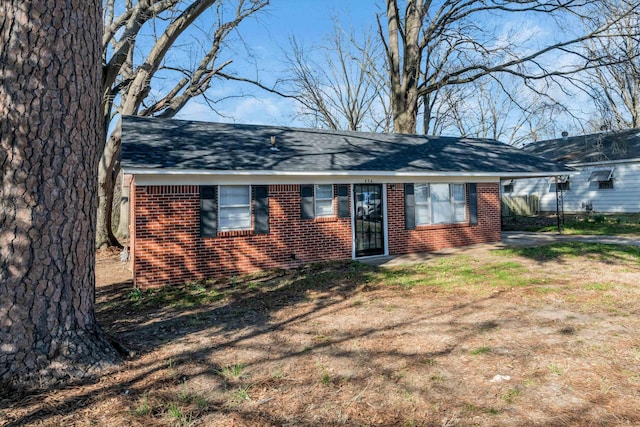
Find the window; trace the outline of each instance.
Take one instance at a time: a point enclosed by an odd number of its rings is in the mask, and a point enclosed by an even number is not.
[[[325,217],[334,215],[334,190],[332,184],[324,184],[322,185],[315,185],[315,189],[314,210],[316,217]]]
[[[219,226],[221,231],[230,230],[242,230],[251,228],[251,187],[243,185],[236,185],[232,186],[219,186]]]
[[[220,231],[242,231],[242,235],[250,231],[253,224],[253,234],[269,234],[269,185],[240,185],[230,186],[206,185],[200,187],[200,237],[218,237]],[[237,233],[229,233],[228,236],[237,236]]]
[[[610,180],[602,181],[598,181],[598,189],[614,189],[614,184],[613,179],[608,179]]]
[[[433,224],[452,222],[452,209],[449,184],[430,184],[430,194],[432,210],[432,222]]]
[[[555,178],[549,178],[548,180],[551,184],[549,187],[549,191],[550,193],[554,193],[557,191],[566,191],[570,190],[570,181],[568,176],[563,177]]]
[[[428,224],[432,223],[431,218],[430,198],[429,193],[429,184],[415,184],[414,190],[415,192],[415,218],[416,224]]]
[[[453,210],[453,214],[454,222],[464,222],[466,219],[466,193],[464,184],[451,184],[450,187],[451,187]]]
[[[592,171],[589,177],[589,182],[598,182],[598,189],[613,189],[614,187],[613,182],[613,178],[614,168],[608,168],[604,169],[596,169]]]
[[[301,219],[308,219],[323,218],[323,222],[341,218],[351,218],[350,185],[346,184],[340,184],[336,185],[332,184],[304,184],[300,186],[300,205]],[[337,215],[336,217],[335,201],[337,198]],[[337,187],[337,197],[335,197],[335,190]]]
[[[464,222],[467,218],[466,199],[466,190],[464,184],[430,184],[423,183],[414,185],[415,203],[415,221],[416,225],[432,224],[440,224]]]
[[[514,187],[513,183],[509,183],[511,184],[505,184],[503,187],[503,193],[513,193],[514,189]]]

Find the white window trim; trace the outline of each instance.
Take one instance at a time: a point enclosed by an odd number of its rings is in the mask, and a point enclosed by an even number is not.
[[[468,208],[466,189],[466,184],[456,183],[447,183],[449,190],[449,201],[451,209],[451,216],[449,221],[445,222],[433,222],[433,204],[431,198],[431,183],[419,182],[421,183],[414,183],[414,188],[419,185],[427,185],[427,201],[418,201],[417,197],[414,200],[414,204],[417,208],[418,205],[424,205],[428,206],[429,219],[429,223],[422,222],[418,222],[416,216],[416,226],[427,225],[459,224],[469,221],[468,220],[467,208]],[[456,201],[454,197],[454,185],[462,185],[465,193],[464,201]],[[457,206],[462,206],[464,213],[464,219],[459,221],[455,221],[456,214],[455,216]],[[437,183],[441,185],[446,183]],[[413,194],[416,194],[415,189]]]
[[[424,201],[420,201],[416,198],[414,199],[414,203],[417,208],[418,205],[423,206],[427,206],[428,216],[428,222],[418,222],[416,215],[416,220],[415,225],[431,225],[433,222],[433,216],[431,202],[431,191],[429,183],[414,183],[414,195],[417,193],[415,189],[418,186],[426,186],[427,190],[427,199]]]
[[[326,217],[330,217],[335,216],[335,190],[333,184],[314,184],[314,218]],[[317,202],[318,200],[322,201],[331,200],[331,214],[319,215],[317,208]],[[331,198],[322,198],[318,197],[318,186],[331,186]]]
[[[218,201],[217,205],[218,209],[218,231],[236,231],[251,230],[253,218],[252,217],[252,185],[218,185]],[[220,216],[221,209],[228,208],[238,208],[240,207],[244,207],[248,208],[249,214],[249,222],[248,226],[236,227],[223,227],[221,224],[221,214]],[[248,204],[243,204],[225,205],[223,208],[221,201],[222,197],[221,187],[248,187],[249,191],[249,197]]]
[[[467,203],[466,184],[451,183],[449,184],[450,196],[450,200],[452,208],[452,218],[454,224],[463,223],[468,220],[467,215]],[[462,201],[456,201],[454,197],[454,185],[459,185],[463,187],[463,192],[464,196]],[[462,205],[464,214],[464,218],[460,221],[455,221],[456,213],[456,206],[459,206]]]

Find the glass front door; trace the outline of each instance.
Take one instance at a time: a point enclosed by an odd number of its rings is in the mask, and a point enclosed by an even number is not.
[[[356,256],[358,257],[384,254],[383,202],[382,195],[382,184],[354,184],[355,234]]]

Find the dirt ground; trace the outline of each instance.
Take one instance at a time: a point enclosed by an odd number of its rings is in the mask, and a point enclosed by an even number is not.
[[[55,426],[147,426],[153,425],[244,426],[318,426],[335,425],[422,426],[640,426],[640,265],[613,258],[581,258],[541,261],[516,255],[505,257],[488,251],[464,255],[463,262],[476,267],[497,260],[521,266],[520,274],[536,277],[533,285],[514,287],[494,286],[490,283],[471,287],[386,287],[350,280],[355,275],[352,264],[309,267],[296,272],[276,272],[246,286],[243,293],[228,294],[206,305],[132,307],[133,290],[129,271],[123,269],[116,254],[103,254],[97,261],[97,313],[104,328],[130,348],[130,357],[118,370],[91,383],[51,392],[0,400],[0,426],[38,425]],[[296,282],[301,277],[331,277],[305,287]],[[275,280],[286,284],[273,291],[268,284]],[[233,280],[227,286],[247,285]]]

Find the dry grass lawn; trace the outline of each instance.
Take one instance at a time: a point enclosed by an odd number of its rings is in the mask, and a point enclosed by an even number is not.
[[[302,426],[355,425],[390,426],[640,426],[640,248],[569,243],[542,248],[499,250],[440,257],[418,265],[384,269],[348,262],[313,265],[294,271],[280,271],[148,292],[135,292],[115,256],[98,260],[98,314],[105,329],[122,340],[132,353],[121,369],[92,383],[29,396],[4,396],[0,401],[0,425],[98,426]]]

